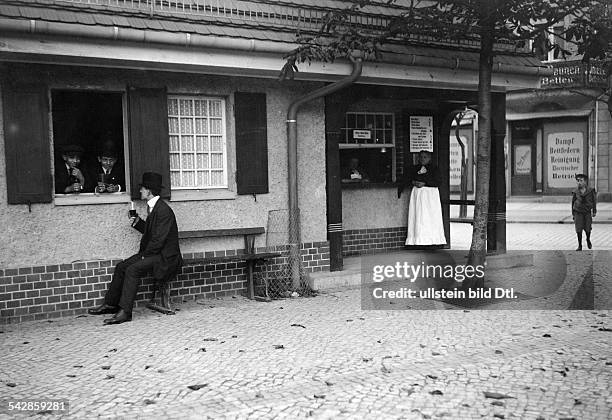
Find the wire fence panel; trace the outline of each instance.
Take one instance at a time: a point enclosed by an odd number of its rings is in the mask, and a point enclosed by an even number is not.
[[[261,265],[255,277],[256,282],[255,291],[256,295],[270,299],[276,299],[308,294],[310,290],[305,277],[301,254],[297,252],[297,257],[294,262],[290,251],[289,236],[289,211],[285,209],[269,210],[266,231],[266,246],[270,252],[277,252],[282,255],[265,264]],[[299,211],[297,209],[294,220],[299,220]],[[296,288],[294,284],[294,276],[298,276]]]

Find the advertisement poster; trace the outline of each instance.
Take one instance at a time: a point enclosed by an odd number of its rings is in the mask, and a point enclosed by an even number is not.
[[[459,191],[461,183],[461,149],[453,133],[450,138],[449,161],[449,183],[452,191]],[[467,181],[468,191],[472,191],[472,174],[473,170],[471,154],[472,150],[471,132],[466,132],[466,135],[460,135],[461,140],[465,146],[466,150],[465,152],[468,163],[466,168],[467,174]]]
[[[584,172],[584,141],[582,132],[564,132],[560,133],[552,133],[548,135],[546,144],[547,158],[547,178],[548,186],[552,188],[571,188],[575,187],[575,174]]]
[[[515,175],[529,175],[531,172],[531,151],[532,147],[529,145],[519,145],[514,147],[515,155],[515,166],[514,171]]]
[[[410,116],[410,152],[418,152],[422,150],[433,152],[433,117],[429,116]]]

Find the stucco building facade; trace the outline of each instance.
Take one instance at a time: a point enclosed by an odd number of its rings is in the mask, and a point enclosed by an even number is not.
[[[474,45],[457,42],[432,46],[386,45],[382,62],[365,62],[355,85],[305,103],[298,111],[297,167],[292,167],[292,153],[287,144],[287,109],[306,94],[348,76],[355,66],[347,60],[301,66],[294,81],[277,81],[284,55],[295,47],[295,31],[315,31],[327,9],[346,7],[346,3],[331,1],[314,7],[307,2],[241,2],[239,7],[222,7],[216,2],[176,2],[173,6],[142,1],[118,2],[40,1],[0,4],[0,62],[2,78],[0,144],[0,215],[3,225],[0,244],[0,311],[5,322],[78,314],[101,300],[115,263],[137,251],[139,236],[128,224],[127,209],[137,197],[137,186],[143,171],[154,170],[163,174],[166,188],[162,194],[175,211],[180,231],[263,226],[267,233],[256,238],[257,250],[286,246],[282,239],[271,240],[272,224],[286,234],[290,171],[297,169],[299,246],[304,272],[341,269],[343,256],[402,247],[406,228],[406,195],[397,198],[397,184],[418,148],[431,148],[439,166],[448,173],[450,115],[476,102],[478,54]],[[120,151],[120,164],[126,179],[123,191],[111,194],[65,194],[54,185],[63,146],[74,143],[84,147],[83,165],[94,164],[98,149],[110,139]],[[501,46],[493,76],[494,116],[493,161],[503,168],[505,127],[505,94],[510,89],[537,87],[540,62],[510,46]],[[171,287],[174,295],[184,299],[245,292],[245,266],[240,263],[186,266]],[[230,255],[244,251],[240,237],[182,240],[181,248],[185,258],[204,255]],[[495,228],[503,232],[505,184],[502,176],[492,179]],[[343,172],[350,157],[358,156],[370,172],[368,182],[343,182]],[[389,18],[394,9],[383,6],[364,9],[363,25]],[[448,238],[449,179],[440,188]],[[426,133],[422,139],[415,134],[414,126]],[[138,212],[144,214],[144,204],[136,203]]]

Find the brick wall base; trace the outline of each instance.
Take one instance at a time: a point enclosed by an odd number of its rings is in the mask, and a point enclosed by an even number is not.
[[[14,323],[85,314],[88,308],[101,304],[115,267],[121,260],[99,260],[42,266],[0,269],[0,324]],[[245,261],[203,265],[199,264],[183,266],[181,273],[171,285],[171,298],[174,303],[188,300],[246,294],[247,282]],[[304,272],[322,271],[329,270],[329,242],[303,243],[301,247],[302,266]],[[258,248],[256,252],[282,252],[282,256],[269,261],[265,268],[265,273],[269,276],[285,268],[287,264],[287,246],[280,246],[269,248]],[[144,306],[153,293],[153,283],[151,278],[146,278],[142,281],[136,300],[136,306]],[[234,255],[244,252],[244,249],[218,251],[209,253],[185,254],[184,259],[214,256]],[[262,267],[257,266],[255,278],[261,277]]]
[[[343,256],[370,254],[387,250],[402,249],[404,246],[407,234],[407,227],[394,227],[390,228],[363,229],[353,230],[347,230],[343,232]]]

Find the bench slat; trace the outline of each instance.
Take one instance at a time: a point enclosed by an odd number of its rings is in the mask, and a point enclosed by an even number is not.
[[[206,264],[210,264],[221,263],[245,260],[239,255],[232,256],[223,256],[215,257],[199,258],[183,259],[183,265]]]
[[[245,254],[240,254],[228,256],[208,257],[200,258],[196,258],[186,259],[183,261],[184,265],[205,264],[209,264],[229,262],[236,261],[244,261],[268,259],[275,258],[281,256],[281,253],[275,252],[261,252],[263,253]]]
[[[242,259],[247,261],[250,260],[266,259],[280,257],[282,253],[274,252],[263,252],[265,253],[244,254],[242,255]]]
[[[227,236],[253,235],[265,233],[265,227],[252,227],[250,228],[241,228],[219,229],[202,230],[186,231],[179,231],[179,239],[198,238],[210,237]]]

